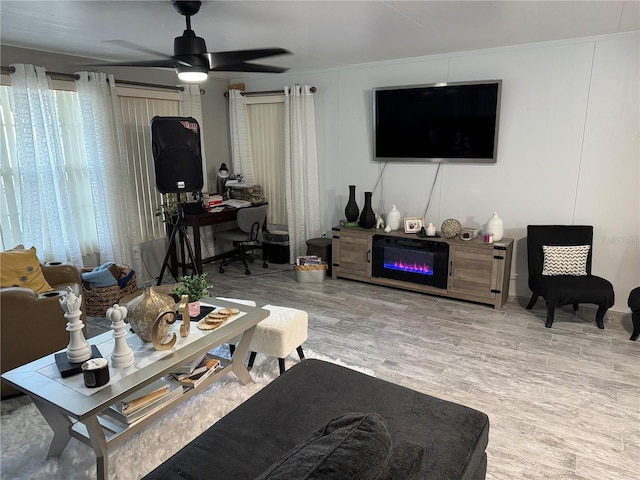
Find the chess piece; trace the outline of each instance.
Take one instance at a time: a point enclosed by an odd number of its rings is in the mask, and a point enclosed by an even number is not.
[[[80,319],[82,313],[80,309],[82,302],[82,296],[77,296],[70,287],[67,287],[68,292],[58,301],[64,311],[64,316],[68,321],[66,328],[70,333],[70,341],[67,347],[67,359],[72,363],[81,363],[91,358],[92,354],[91,347],[88,342],[84,337],[82,330],[84,325]]]
[[[126,341],[126,335],[124,319],[128,316],[126,307],[115,304],[107,310],[106,315],[107,319],[111,322],[111,328],[113,329],[114,347],[111,359],[112,366],[115,368],[126,368],[134,363],[134,356],[133,352]]]

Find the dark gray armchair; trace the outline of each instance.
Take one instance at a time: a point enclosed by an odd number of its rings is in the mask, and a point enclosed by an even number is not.
[[[529,276],[528,283],[533,295],[526,308],[531,310],[540,296],[545,299],[547,310],[546,327],[550,328],[553,324],[555,308],[571,304],[576,312],[580,303],[589,303],[598,305],[596,320],[598,328],[604,329],[604,314],[614,303],[614,292],[612,284],[605,279],[591,274],[593,246],[593,226],[553,225],[528,225],[527,230],[527,245]]]

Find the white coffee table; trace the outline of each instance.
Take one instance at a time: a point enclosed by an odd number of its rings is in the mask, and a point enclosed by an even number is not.
[[[54,353],[2,374],[2,378],[16,388],[29,396],[51,427],[54,433],[47,458],[58,457],[73,437],[92,447],[96,456],[98,480],[108,479],[108,451],[121,443],[163,414],[195,395],[226,374],[233,372],[244,385],[251,382],[251,377],[244,363],[256,325],[270,314],[267,310],[211,298],[203,298],[202,303],[223,307],[236,307],[242,312],[232,321],[228,321],[214,331],[200,331],[192,321],[190,336],[183,338],[179,336],[179,321],[172,328],[178,335],[176,344],[169,350],[157,352],[150,343],[143,342],[131,331],[126,338],[134,351],[135,359],[134,365],[125,369],[116,369],[110,366],[110,383],[96,390],[84,387],[81,374],[62,379],[56,367]],[[101,413],[111,405],[148,384],[170,373],[180,366],[237,336],[242,337],[234,352],[231,361],[221,359],[222,368],[195,389],[188,390],[184,394],[152,414],[129,426],[125,426]],[[97,346],[104,357],[109,359],[113,348],[113,336],[111,331],[89,339],[90,343]]]

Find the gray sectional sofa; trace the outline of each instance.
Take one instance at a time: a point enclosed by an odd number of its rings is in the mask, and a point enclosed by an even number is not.
[[[148,480],[170,479],[279,480],[314,479],[383,480],[387,479],[480,480],[485,478],[487,462],[485,450],[488,442],[489,420],[485,414],[470,408],[440,399],[330,363],[311,359],[299,363],[219,421],[144,478]]]

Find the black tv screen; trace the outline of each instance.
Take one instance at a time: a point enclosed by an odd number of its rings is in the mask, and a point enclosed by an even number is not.
[[[496,163],[501,88],[502,80],[489,81],[465,82],[412,86],[377,88],[373,90],[374,158],[378,161],[407,161],[481,163]]]

